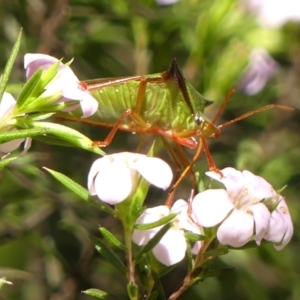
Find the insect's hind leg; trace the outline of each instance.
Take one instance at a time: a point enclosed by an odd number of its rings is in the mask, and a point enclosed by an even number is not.
[[[149,82],[157,82],[161,81],[161,78],[154,78],[150,79],[146,77],[142,76],[138,77],[140,78],[135,78],[140,81],[138,89],[137,94],[136,104],[134,108],[129,108],[125,110],[117,121],[113,126],[107,137],[102,141],[94,141],[92,145],[100,147],[105,147],[109,145],[113,139],[116,133],[121,126],[124,120],[129,117],[134,124],[138,127],[145,129],[149,128],[149,125],[141,118],[140,113],[142,109],[144,101],[145,101],[145,93],[148,81]]]

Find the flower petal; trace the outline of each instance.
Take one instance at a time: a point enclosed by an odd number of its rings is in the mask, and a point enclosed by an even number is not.
[[[100,170],[104,170],[109,169],[110,166],[112,162],[109,156],[104,156],[104,157],[97,159],[92,165],[90,171],[88,175],[88,188],[90,195],[96,195],[95,183],[94,183],[96,175]]]
[[[159,261],[163,264],[167,266],[173,265],[181,261],[185,256],[185,254],[187,247],[186,241],[183,230],[178,230],[170,229],[162,238],[158,244],[153,248],[153,253],[157,259]]]
[[[191,221],[195,219],[192,212],[188,212],[189,205],[185,200],[181,199],[175,201],[170,211],[178,214],[176,218],[177,222],[176,223],[176,228],[183,229],[197,234],[201,234],[201,231],[199,226],[198,226],[193,222]]]
[[[170,210],[167,206],[161,205],[163,206],[159,206],[147,209],[141,214],[141,216],[137,219],[136,224],[146,224],[154,222],[159,220],[163,217],[164,217],[170,214]],[[134,230],[132,237],[132,239],[136,244],[141,245],[146,245],[153,236],[159,231],[162,226],[160,226],[147,230]]]
[[[45,54],[35,53],[26,53],[24,57],[24,67],[26,70],[26,75],[27,79],[31,77],[38,69],[42,69],[46,70],[47,69],[59,60],[51,56]]]
[[[94,114],[95,114],[98,109],[99,102],[98,104],[98,102],[88,91],[84,92],[82,99],[80,102],[81,110],[82,110],[82,114],[81,118],[85,118],[89,117]]]
[[[173,177],[172,171],[170,167],[167,163],[160,159],[159,158],[143,156],[144,157],[141,157],[132,164],[132,167],[136,169],[144,178],[152,184],[156,186],[165,190],[169,187],[172,181]]]
[[[259,244],[260,246],[261,241],[265,235],[268,229],[269,225],[270,217],[271,215],[269,211],[265,205],[261,203],[258,203],[247,208],[252,212],[255,224],[255,236],[256,234],[255,240],[258,246]]]
[[[211,227],[216,225],[220,223],[229,213],[234,207],[226,191],[222,189],[218,189],[214,190],[207,190],[203,192],[196,195],[192,202],[192,210],[194,215],[196,219],[195,221],[199,224],[205,227]]]
[[[114,164],[112,164],[110,168],[105,170],[101,171],[96,175],[94,185],[95,183],[95,188],[97,195],[102,201],[112,205],[114,205],[123,201],[129,196],[132,190],[133,186],[132,178],[130,169],[125,166]]]
[[[19,147],[20,145],[25,139],[16,139],[14,140],[0,144],[0,153],[9,153],[13,151]]]
[[[282,198],[276,209],[272,212],[268,230],[267,234],[264,238],[267,240],[280,245],[274,245],[276,250],[280,250],[284,248],[291,239],[293,234],[293,226],[291,218],[289,213],[288,208],[283,198]]]
[[[245,169],[242,173],[244,177],[245,183],[245,187],[247,190],[249,195],[252,199],[254,198],[258,200],[260,200],[274,196],[276,193],[272,186],[263,178],[259,176],[257,176],[246,170]]]
[[[249,241],[253,234],[254,221],[252,216],[242,211],[234,209],[230,216],[222,223],[218,229],[217,233],[217,237],[220,243],[224,245],[230,245],[234,247],[241,247]]]
[[[227,190],[229,195],[233,198],[237,196],[241,191],[244,185],[244,179],[242,174],[243,173],[233,168],[229,167],[222,170],[221,169],[222,176],[218,173],[210,171],[205,173],[207,174],[206,175],[222,183],[223,183]]]
[[[0,118],[2,118],[15,106],[16,102],[16,101],[12,95],[10,93],[4,92],[3,95],[2,99],[0,103]]]

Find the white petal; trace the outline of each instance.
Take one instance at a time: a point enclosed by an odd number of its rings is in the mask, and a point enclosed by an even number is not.
[[[97,111],[98,107],[98,101],[88,92],[82,92],[84,93],[83,96],[82,101],[80,101],[80,105],[82,110],[82,114],[81,118],[86,118],[92,115]]]
[[[112,164],[109,169],[102,170],[96,175],[94,183],[97,196],[104,202],[109,204],[114,205],[123,201],[129,196],[133,188],[133,184],[130,169],[124,166],[117,164]]]
[[[217,189],[213,190],[207,190],[203,192],[196,195],[192,202],[192,210],[194,215],[196,219],[195,221],[199,224],[205,227],[211,227],[216,225],[220,223],[229,213],[234,207],[226,191],[222,189]]]
[[[261,203],[256,203],[258,204],[253,205],[247,208],[253,213],[253,216],[255,224],[255,233],[256,237],[255,238],[257,245],[260,245],[261,240],[262,240],[266,233],[268,229],[271,215],[269,211],[265,205]]]
[[[10,93],[4,92],[0,105],[0,119],[6,115],[15,105],[16,104],[16,100],[14,98]]]
[[[48,55],[44,54],[35,54],[29,53],[24,56],[24,67],[26,70],[26,77],[29,78],[39,69],[47,70],[48,68],[58,61],[58,59]],[[63,66],[63,64],[60,65]]]
[[[248,214],[238,210],[234,209],[230,216],[221,224],[217,232],[217,237],[220,243],[224,245],[230,245],[234,247],[240,247],[247,243],[253,235],[254,221],[252,216]]]
[[[170,229],[162,238],[158,244],[153,248],[153,253],[157,259],[159,261],[163,264],[167,266],[173,265],[181,261],[185,256],[186,248],[187,250],[186,240],[184,236],[184,232],[181,230],[176,230]]]
[[[249,197],[254,198],[260,200],[274,196],[276,193],[271,185],[263,178],[259,176],[257,176],[246,170],[242,172],[244,177],[245,183],[245,188],[247,188],[249,195]]]
[[[177,222],[176,223],[176,227],[179,229],[183,229],[187,231],[190,231],[197,234],[201,234],[201,232],[200,227],[195,224],[192,220],[196,219],[192,212],[193,211],[188,212],[189,206],[189,205],[185,200],[181,199],[175,201],[170,211],[178,214],[176,218]]]
[[[137,218],[136,224],[145,224],[152,223],[159,220],[163,217],[164,217],[170,214],[170,209],[166,206],[159,206],[151,208],[145,210],[138,219]],[[147,230],[134,230],[132,237],[132,239],[136,244],[141,245],[146,245],[149,241],[159,230],[162,226],[160,226]]]
[[[274,245],[274,246],[276,250],[280,250],[291,240],[293,233],[293,226],[291,218],[289,213],[288,208],[285,202],[282,197],[282,199],[277,208],[272,212],[268,231],[265,237],[265,239],[272,242],[277,244],[282,243],[279,245]]]
[[[97,174],[100,170],[105,170],[110,168],[112,162],[110,158],[110,156],[104,156],[104,157],[97,159],[92,165],[90,171],[88,175],[88,188],[90,195],[96,195],[95,185],[94,184],[95,178]]]
[[[156,186],[165,190],[169,187],[172,181],[173,177],[172,171],[170,167],[167,163],[160,159],[159,158],[143,156],[144,157],[139,158],[132,166],[133,167],[148,181],[152,184]]]
[[[203,242],[201,241],[197,241],[193,247],[192,250],[192,254],[197,255],[199,252],[202,246]]]
[[[20,145],[25,139],[18,139],[14,140],[0,144],[0,152],[3,153],[9,153],[13,151],[19,147]]]
[[[219,173],[213,172],[206,172],[206,175],[222,183],[223,183],[227,190],[229,195],[233,198],[240,193],[244,185],[244,180],[243,176],[241,172],[233,168],[228,167],[222,170],[221,169],[222,177]]]
[[[185,200],[181,199],[178,200],[176,200],[173,205],[171,209],[172,212],[179,213],[184,211],[186,214],[188,210],[188,204]]]
[[[26,138],[24,144],[24,148],[21,154],[19,155],[21,156],[25,155],[30,148],[32,143],[32,138]]]
[[[34,62],[38,62],[41,64],[53,64],[57,62],[59,60],[56,58],[45,54],[37,53],[26,53],[24,57],[24,68],[27,68],[29,64]]]

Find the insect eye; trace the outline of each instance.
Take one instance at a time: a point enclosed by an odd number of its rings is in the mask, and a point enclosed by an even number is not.
[[[195,117],[195,122],[197,125],[201,125],[202,124],[204,120],[202,116],[198,114],[196,114]]]

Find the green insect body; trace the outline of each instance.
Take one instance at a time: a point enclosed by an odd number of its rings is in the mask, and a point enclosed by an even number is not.
[[[129,111],[127,117],[118,125],[118,129],[140,133],[153,133],[165,136],[173,140],[178,143],[191,148],[195,148],[198,144],[194,137],[200,134],[204,137],[212,137],[217,136],[219,132],[218,128],[207,119],[203,113],[204,109],[211,102],[203,97],[190,83],[186,81],[174,58],[169,70],[165,72],[144,76],[137,76],[122,78],[114,78],[90,80],[85,82],[87,88],[90,92],[99,102],[98,112],[82,122],[102,126],[113,127],[117,123],[124,112]]]

